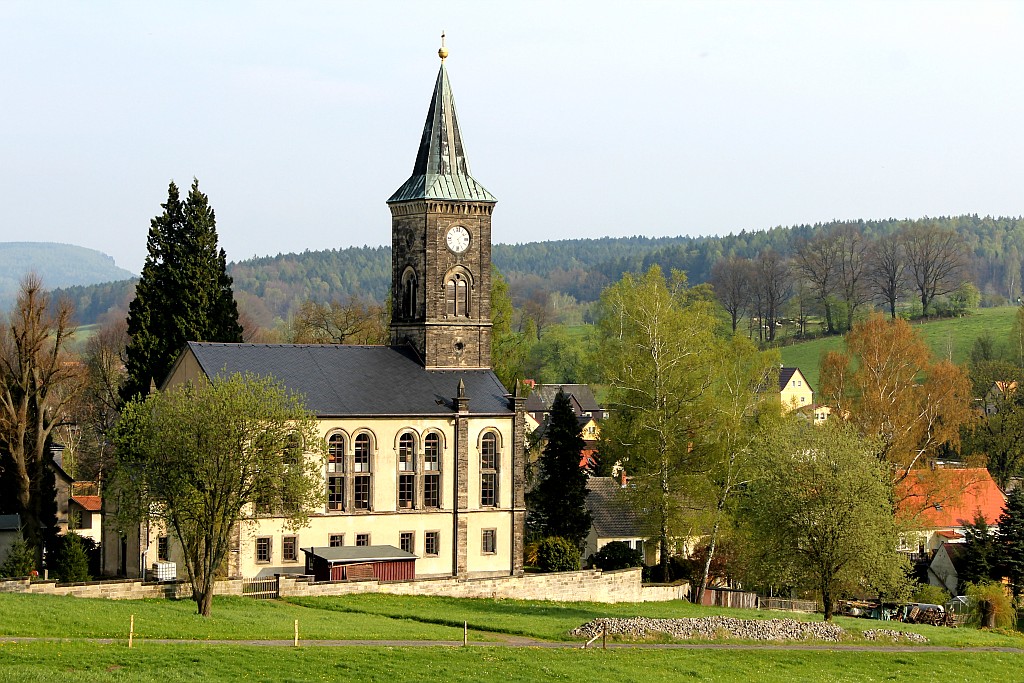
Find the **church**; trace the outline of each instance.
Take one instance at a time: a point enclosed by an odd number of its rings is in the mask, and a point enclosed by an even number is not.
[[[314,566],[403,568],[400,574],[373,574],[379,578],[521,576],[525,514],[524,399],[506,390],[491,369],[491,217],[497,200],[470,173],[445,63],[448,52],[442,45],[440,67],[411,176],[386,200],[392,216],[392,318],[389,346],[225,344],[192,342],[183,350],[162,388],[172,387],[204,375],[247,373],[274,377],[290,391],[304,395],[307,409],[316,415],[328,457],[324,474],[325,506],[311,514],[307,527],[289,531],[281,517],[255,515],[239,523],[228,569],[229,575],[247,577],[309,572]],[[142,566],[161,560],[175,560],[173,544],[158,534],[143,541]],[[339,571],[328,576],[352,579],[356,574]]]

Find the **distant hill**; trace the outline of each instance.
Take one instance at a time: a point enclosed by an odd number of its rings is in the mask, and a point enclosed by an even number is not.
[[[0,242],[0,310],[8,310],[15,299],[22,279],[30,272],[34,272],[42,278],[44,286],[50,289],[87,285],[123,280],[134,277],[133,273],[117,266],[113,258],[99,251],[73,245],[43,242]]]

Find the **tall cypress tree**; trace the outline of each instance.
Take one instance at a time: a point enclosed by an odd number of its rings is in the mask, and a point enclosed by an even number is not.
[[[173,180],[169,185],[167,202],[161,205],[164,212],[152,219],[147,241],[147,256],[140,279],[136,286],[136,296],[129,306],[128,333],[130,337],[126,362],[127,378],[121,392],[123,400],[148,393],[150,386],[164,380],[178,354],[187,341],[242,342],[242,331],[232,290],[232,280],[226,271],[226,256],[223,249],[218,250],[215,215],[206,195],[199,191],[198,180],[194,180],[187,198],[183,202]]]
[[[543,536],[559,536],[569,540],[581,548],[591,526],[592,518],[585,506],[587,474],[580,466],[581,452],[585,445],[581,435],[581,427],[571,405],[569,397],[560,390],[553,403],[545,436],[547,443],[543,449],[538,483],[529,495],[531,526]]]

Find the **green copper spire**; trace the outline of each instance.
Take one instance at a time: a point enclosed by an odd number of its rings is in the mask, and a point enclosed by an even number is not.
[[[448,49],[444,47],[442,34],[442,47],[438,53],[442,60],[412,174],[408,180],[389,198],[388,203],[421,199],[496,202],[496,198],[471,176],[458,123],[454,100],[445,65]]]

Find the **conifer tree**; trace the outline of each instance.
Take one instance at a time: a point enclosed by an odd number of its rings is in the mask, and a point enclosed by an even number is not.
[[[1024,591],[1024,494],[1020,488],[1016,488],[1007,497],[1006,507],[998,522],[998,552],[1001,565],[1011,582],[1015,596],[1020,596]]]
[[[545,436],[547,443],[543,450],[538,483],[529,496],[529,512],[532,526],[544,537],[558,536],[566,539],[581,548],[591,526],[592,518],[585,506],[587,474],[580,466],[581,452],[585,445],[581,435],[581,428],[567,395],[560,390],[554,399]]]
[[[151,385],[162,383],[177,356],[187,341],[242,342],[242,331],[232,290],[232,280],[226,271],[226,255],[223,249],[218,250],[215,215],[206,195],[199,191],[198,180],[194,180],[187,198],[182,202],[175,182],[169,184],[167,203],[161,205],[164,212],[152,219],[147,242],[148,253],[128,316],[127,378],[121,392],[123,400],[148,393]]]

